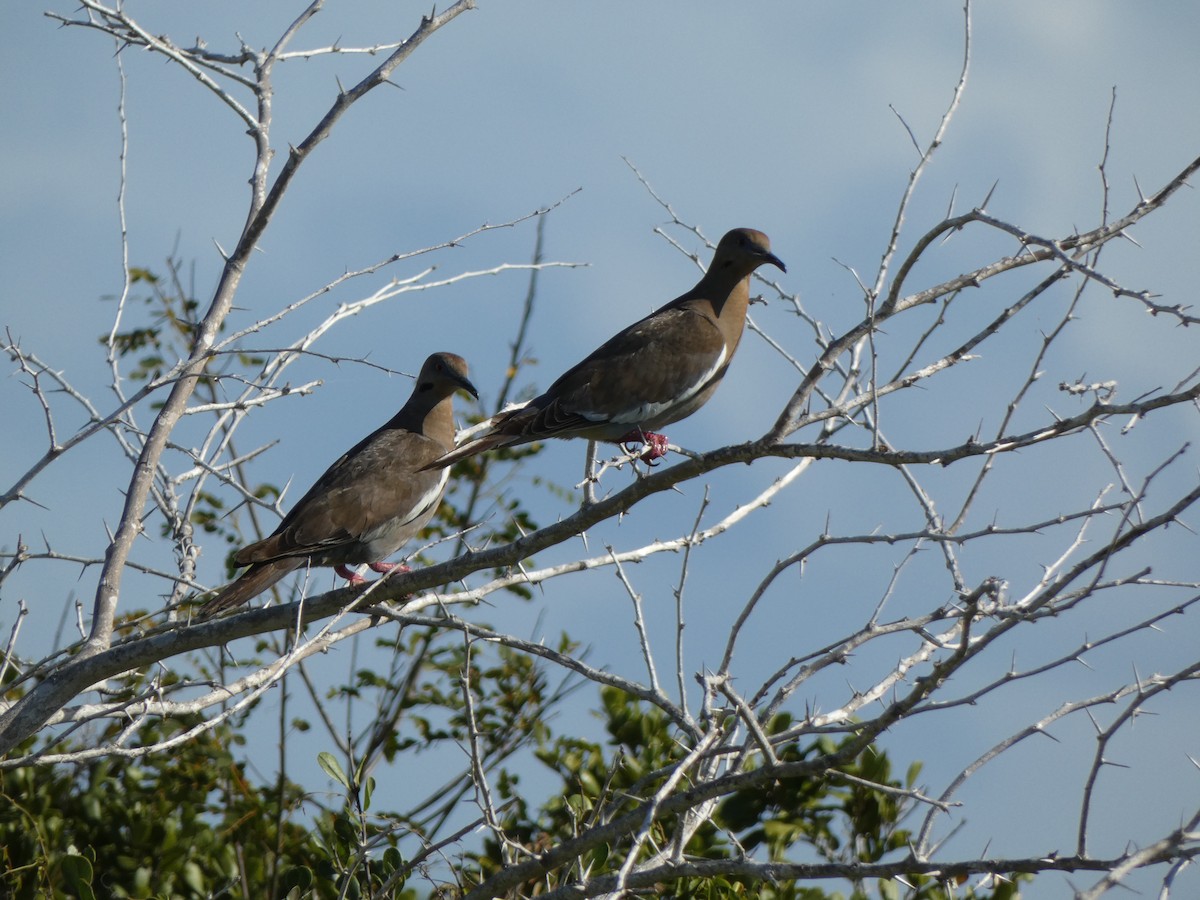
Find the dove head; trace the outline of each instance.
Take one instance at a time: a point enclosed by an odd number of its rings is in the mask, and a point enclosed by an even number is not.
[[[468,365],[462,357],[452,353],[441,352],[430,355],[423,365],[417,379],[414,396],[426,396],[436,402],[451,396],[458,390],[464,390],[477,400],[478,393],[468,376]]]
[[[729,272],[739,279],[748,275],[763,264],[771,264],[786,272],[786,266],[778,257],[771,252],[770,241],[766,234],[754,229],[741,228],[728,231],[718,243],[709,272]]]

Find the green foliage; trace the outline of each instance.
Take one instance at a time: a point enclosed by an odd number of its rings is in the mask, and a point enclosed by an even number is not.
[[[0,895],[8,897],[225,897],[258,896],[309,898],[384,896],[401,900],[446,896],[413,876],[421,860],[406,860],[397,845],[410,832],[434,841],[444,817],[430,815],[423,819],[374,809],[374,763],[379,756],[404,766],[418,753],[469,745],[473,733],[509,839],[537,853],[631,809],[656,790],[686,752],[665,714],[611,687],[601,690],[601,711],[609,739],[604,745],[571,735],[554,736],[545,723],[547,710],[565,696],[548,688],[544,672],[526,657],[502,647],[464,649],[441,647],[430,653],[418,688],[404,702],[411,735],[349,760],[321,751],[316,759],[343,799],[330,809],[284,777],[259,785],[235,755],[241,725],[230,720],[198,733],[169,750],[132,758],[111,756],[55,767],[32,766],[0,771]],[[908,839],[902,797],[858,781],[899,788],[913,785],[920,766],[910,767],[902,783],[894,778],[887,754],[870,749],[836,768],[848,778],[777,779],[730,795],[684,848],[689,857],[720,860],[761,849],[773,860],[821,859],[849,864],[901,858]],[[847,895],[785,881],[768,884],[730,876],[682,879],[659,887],[658,896],[792,900],[830,900]],[[899,891],[895,882],[855,884],[847,900],[967,898],[1017,900],[1021,879],[984,894],[959,885],[953,893],[932,879],[910,875],[911,890]],[[524,793],[519,776],[499,766],[518,746],[536,746],[536,756],[561,783],[540,801]],[[627,846],[601,845],[537,882],[545,890],[587,873],[593,876],[616,871]],[[466,852],[455,874],[467,887],[501,870],[506,851],[489,839],[479,850]],[[139,747],[168,739],[201,723],[198,719],[146,720],[129,743]],[[782,762],[830,759],[845,743],[821,737],[809,743],[786,745],[779,754]],[[364,670],[350,691],[361,704],[368,692],[394,690],[400,685]],[[666,815],[654,824],[651,845],[669,844],[677,821]],[[114,742],[122,727],[115,723],[85,742],[89,746]],[[463,796],[472,788],[468,773],[445,793]],[[470,708],[453,667],[470,674]],[[771,724],[776,733],[791,724],[782,716]],[[55,748],[60,752],[81,749],[68,741]]]
[[[777,781],[765,790],[755,789],[736,792],[721,805],[718,820],[736,834],[747,851],[764,846],[773,860],[785,859],[788,848],[803,840],[829,862],[878,862],[891,853],[906,849],[911,835],[899,825],[905,809],[900,795],[878,791],[853,780],[838,782],[819,779],[790,779]],[[898,788],[912,788],[921,766],[910,766],[904,785],[893,779],[888,756],[871,748],[838,769],[855,779]],[[824,736],[803,747],[793,742],[776,754],[782,764],[830,757],[841,750],[843,745]],[[777,716],[767,733],[779,733],[792,725],[790,716]]]
[[[736,792],[721,802],[713,822],[700,826],[684,850],[691,859],[728,859],[764,847],[772,861],[806,861],[815,853],[828,862],[874,862],[905,855],[910,834],[901,825],[908,809],[901,795],[860,783],[864,781],[890,788],[912,788],[921,765],[910,765],[903,784],[893,778],[887,754],[873,747],[835,768],[851,778],[778,779]],[[687,752],[664,713],[614,688],[603,688],[602,697],[609,747],[565,735],[543,746],[537,757],[561,779],[561,791],[533,812],[525,801],[514,804],[503,824],[508,835],[533,853],[579,833],[591,823],[612,820],[654,793]],[[735,898],[771,898],[775,900],[832,900],[844,895],[795,883],[767,883],[733,877],[683,878],[657,895],[731,900]],[[601,846],[537,882],[550,887],[574,881],[585,872],[592,876],[615,872],[623,860],[625,847]],[[953,892],[933,879],[912,874],[905,879],[916,887],[902,896],[916,900],[939,900],[950,897],[1001,900],[1016,900],[1024,876],[987,894],[960,886]],[[778,753],[781,763],[834,758],[852,739],[837,742],[823,736],[805,745],[789,744]],[[481,853],[470,855],[473,884],[500,872],[505,863],[504,851],[491,839]],[[677,823],[671,815],[656,820],[644,856],[670,843]],[[895,882],[876,883],[874,893],[864,884],[855,884],[849,900],[899,897]],[[771,734],[790,727],[790,718],[779,716],[772,723]],[[510,780],[500,780],[501,796],[517,799]]]
[[[306,828],[277,816],[278,809],[295,805],[301,795],[296,785],[284,784],[282,797],[276,787],[254,788],[227,748],[230,736],[227,726],[205,731],[182,745],[181,752],[151,754],[141,758],[106,757],[72,765],[17,768],[0,772],[0,894],[13,897],[206,897],[237,883],[267,884],[285,870],[305,863],[314,841]],[[200,721],[152,722],[137,730],[138,743],[150,743]],[[235,854],[233,841],[239,837],[251,843],[246,852]],[[116,738],[115,726],[104,738]]]
[[[404,873],[393,816],[368,817],[374,784],[360,764],[349,778],[335,757],[323,752],[317,760],[349,798],[340,809],[325,809],[296,783],[282,777],[259,785],[232,749],[245,743],[238,729],[245,723],[228,719],[215,727],[198,731],[171,748],[134,757],[111,755],[67,765],[21,767],[0,771],[0,895],[6,898],[263,897],[325,898],[366,896],[392,879],[389,897],[408,898],[416,895],[402,889]],[[204,722],[200,716],[148,720],[122,741],[132,746],[148,746],[178,737]],[[127,723],[115,722],[82,740],[62,740],[53,747],[57,753],[77,752],[96,745],[114,746]],[[115,694],[147,688],[145,680],[133,675],[122,684],[110,684]],[[31,740],[16,751],[24,755],[37,749]],[[9,689],[5,699],[16,700],[20,689]]]

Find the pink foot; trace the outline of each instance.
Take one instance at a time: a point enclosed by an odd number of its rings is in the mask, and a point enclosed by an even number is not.
[[[638,443],[646,445],[639,457],[649,465],[653,465],[653,461],[665,457],[668,451],[668,438],[664,435],[651,432],[646,432],[639,428],[631,431],[619,439],[618,443],[625,449],[627,453],[633,453],[627,445]]]
[[[367,583],[367,579],[360,575],[345,564],[339,564],[334,567],[336,574],[347,580],[349,586],[357,586]],[[384,575],[395,570],[403,572],[411,571],[410,567],[401,563],[372,562],[367,565],[373,571]]]
[[[397,570],[403,573],[412,571],[410,567],[402,563],[373,562],[368,564],[369,568],[377,573],[384,574]]]

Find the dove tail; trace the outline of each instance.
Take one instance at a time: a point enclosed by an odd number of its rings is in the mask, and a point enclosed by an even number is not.
[[[445,468],[459,461],[502,446],[516,442],[513,435],[492,432],[468,441],[422,467],[420,471]]]
[[[199,618],[208,618],[223,611],[243,604],[269,588],[289,573],[304,565],[304,558],[290,557],[252,565],[234,581],[222,589],[202,606],[197,614]]]

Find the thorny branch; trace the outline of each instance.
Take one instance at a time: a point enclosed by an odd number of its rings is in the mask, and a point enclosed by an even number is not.
[[[1112,745],[1151,704],[1200,681],[1200,662],[1190,660],[1045,710],[1030,706],[1027,724],[997,739],[935,789],[874,784],[838,769],[907,721],[940,723],[1132,638],[1150,636],[1200,602],[1195,576],[1152,573],[1141,552],[1154,540],[1185,528],[1200,491],[1178,471],[1188,464],[1186,444],[1171,445],[1148,474],[1130,464],[1121,441],[1135,425],[1194,415],[1200,396],[1200,370],[1186,371],[1170,387],[1120,402],[1113,381],[1062,382],[1071,411],[1028,411],[1047,361],[1094,292],[1134,304],[1173,325],[1197,324],[1185,305],[1160,303],[1149,290],[1128,288],[1099,266],[1099,249],[1160,209],[1200,168],[1200,157],[1117,219],[1110,218],[1105,167],[1102,223],[1087,231],[1047,238],[977,208],[935,224],[899,259],[913,197],[964,97],[970,61],[970,5],[966,5],[963,64],[949,104],[925,148],[909,129],[917,153],[874,277],[859,282],[867,302],[863,319],[835,336],[773,280],[758,282],[797,311],[817,350],[810,366],[794,335],[758,333],[798,376],[792,394],[762,438],[701,452],[615,487],[611,481],[628,460],[605,463],[592,479],[609,478],[609,492],[514,540],[494,544],[485,529],[456,536],[463,551],[447,561],[356,588],[317,593],[302,581],[293,601],[255,607],[215,621],[189,623],[186,595],[196,584],[190,524],[199,487],[212,480],[253,507],[281,509],[254,496],[244,468],[260,451],[235,451],[232,434],[251,410],[316,385],[283,385],[282,373],[342,321],[399,296],[518,268],[536,273],[556,264],[541,260],[434,278],[432,265],[340,307],[299,339],[277,342],[250,376],[218,370],[250,340],[342,284],[522,220],[481,227],[457,238],[348,271],[236,333],[219,335],[251,253],[303,162],[356,100],[386,81],[417,45],[474,3],[465,0],[423,20],[408,38],[370,47],[287,49],[323,3],[310,3],[270,50],[185,48],[140,26],[121,8],[83,0],[81,18],[54,17],[158,54],[189,73],[247,126],[256,147],[247,220],[185,353],[133,393],[125,393],[112,345],[128,293],[128,278],[108,344],[117,404],[106,412],[10,333],[2,346],[45,421],[46,449],[0,497],[36,503],[29,486],[63,455],[103,432],[115,436],[133,467],[122,517],[104,556],[30,550],[22,538],[1,560],[0,584],[21,565],[53,562],[100,568],[90,634],[81,643],[30,663],[15,652],[26,607],[19,609],[0,666],[11,701],[0,707],[0,754],[44,730],[36,750],[0,761],[0,769],[163,752],[239,715],[290,670],[345,641],[392,627],[459,635],[467,660],[460,687],[467,729],[466,766],[448,789],[421,802],[418,820],[436,833],[461,803],[475,800],[508,865],[466,894],[489,898],[545,878],[547,898],[613,895],[687,877],[767,879],[967,878],[1054,871],[1103,873],[1086,896],[1100,896],[1139,868],[1168,863],[1170,879],[1200,851],[1199,813],[1151,844],[1108,858],[1090,854],[1088,836]],[[664,714],[680,752],[624,794],[605,796],[574,836],[547,847],[529,848],[508,832],[488,779],[499,753],[488,758],[471,679],[473,654],[500,645],[583,682],[613,688]],[[792,778],[853,782],[898,798],[924,814],[907,852],[882,862],[763,862],[749,853],[714,861],[689,856],[687,843],[725,797]],[[958,813],[964,786],[1026,740],[1106,707],[1119,710],[1105,724],[1094,718],[1095,744],[1080,797],[1074,856],[945,859],[937,832]],[[873,531],[834,528],[788,536],[787,553],[740,581],[746,587],[710,613],[727,625],[716,668],[699,674],[702,700],[694,714],[685,684],[684,589],[695,596],[704,554],[801,484],[846,471],[833,461],[856,465],[861,478],[893,478],[903,487],[904,519],[885,509]],[[613,571],[629,598],[642,673],[631,675],[470,620],[466,613],[513,587],[550,585],[600,567]],[[1032,345],[1019,382],[989,431],[934,447],[897,437],[899,417],[882,418],[888,402],[940,385],[1032,309],[1045,309],[1064,282],[1073,293]],[[387,55],[375,69],[336,98],[271,180],[272,68],[279,62],[340,53]],[[1036,467],[1040,454],[1087,445],[1115,481],[1054,514],[978,517],[1001,463]],[[985,666],[1014,634],[1027,635],[1104,597],[1133,593],[1152,608],[1060,651],[997,672]],[[152,678],[136,690],[111,689],[125,675],[187,654],[290,628],[274,660],[232,669],[223,683]],[[834,603],[864,608],[860,619],[819,640],[801,632],[789,659],[762,660],[756,632],[787,590],[797,593],[778,620],[797,630]],[[667,535],[625,540],[614,524],[653,496],[704,479],[705,496],[693,523],[671,525]],[[970,227],[1004,242],[989,262],[936,284],[913,289],[919,262],[941,241]],[[671,640],[659,641],[634,566],[667,553],[681,555]],[[952,313],[962,315],[973,289],[1030,266],[1039,266],[1039,283],[990,309],[970,333],[938,347]],[[868,597],[847,576],[844,596],[813,596],[811,568],[895,548],[888,575]],[[164,607],[119,630],[114,625],[123,571],[145,571],[171,587]],[[130,556],[151,504],[173,526],[180,572],[144,565]],[[981,572],[972,551],[1023,539],[1038,539],[1041,573]],[[879,377],[886,326],[934,304],[940,313]],[[141,722],[197,714],[208,717],[151,745],[130,745]],[[784,762],[787,747],[821,736],[844,738],[837,753]],[[66,747],[89,723],[123,722],[115,739],[80,750]],[[214,422],[198,448],[173,444],[171,432],[187,416]],[[710,497],[709,488],[736,464],[753,464],[750,487]],[[679,233],[712,246],[700,226],[688,223],[633,169]],[[621,863],[609,874],[591,875],[578,864],[587,852],[610,846]],[[64,435],[54,395],[64,395],[88,420],[76,433]],[[937,474],[978,464],[961,496],[940,488]],[[584,555],[569,548],[579,535],[606,526],[604,554]],[[133,427],[133,413],[164,392],[168,397],[145,433]],[[237,396],[192,398],[206,378],[238,386]],[[666,652],[679,697],[669,697],[657,673]],[[460,830],[412,855],[422,861],[467,834]],[[178,448],[183,466],[169,471],[162,451]],[[669,243],[701,263],[679,237],[658,228]],[[921,566],[935,549],[942,582]],[[845,670],[851,683],[830,690],[830,673]],[[514,365],[523,356],[525,319],[513,348]],[[656,835],[670,821],[671,838],[660,844]],[[793,436],[818,424],[806,443]],[[781,476],[770,460],[789,462]]]

